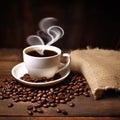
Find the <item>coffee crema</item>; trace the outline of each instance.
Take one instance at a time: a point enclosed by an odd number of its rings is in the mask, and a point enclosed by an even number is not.
[[[52,56],[57,55],[57,52],[50,50],[44,50],[43,54],[38,54],[40,53],[35,50],[33,50],[26,53],[28,54],[28,55],[36,57],[48,57]]]

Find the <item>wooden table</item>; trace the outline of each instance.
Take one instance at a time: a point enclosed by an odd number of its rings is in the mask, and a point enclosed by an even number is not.
[[[15,107],[11,108],[13,109],[7,107],[7,104],[12,100],[8,99],[4,100],[0,100],[0,120],[27,120],[25,119],[34,120],[32,119],[39,120],[48,120],[46,119],[53,120],[63,120],[61,119],[68,120],[87,120],[85,119],[92,120],[112,120],[116,120],[120,119],[120,95],[116,95],[118,96],[110,96],[106,97],[103,99],[95,101],[91,95],[91,97],[77,96],[73,100],[74,103],[76,104],[74,108],[67,108],[69,107],[65,104],[63,104],[60,106],[67,109],[69,113],[68,115],[56,114],[52,108],[45,109],[46,113],[38,115],[28,116],[30,115],[26,114],[25,107],[26,106],[30,103],[28,102],[21,102],[15,103]],[[11,75],[11,69],[17,64],[21,62],[22,62],[22,50],[16,49],[0,49],[0,81],[4,80],[6,77],[10,77]]]

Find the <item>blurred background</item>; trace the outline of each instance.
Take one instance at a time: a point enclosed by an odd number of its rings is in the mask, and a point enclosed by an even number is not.
[[[63,28],[65,33],[63,37],[53,45],[61,48],[62,49],[75,49],[79,48],[82,49],[86,48],[86,46],[96,47],[108,49],[120,49],[120,8],[119,1],[115,0],[103,0],[105,1],[99,0],[45,0],[1,0],[0,3],[0,48],[23,48],[27,46],[28,46],[26,39],[29,35],[34,34],[35,34],[38,29],[38,25],[39,21],[45,17],[54,17],[58,19],[58,24]]]

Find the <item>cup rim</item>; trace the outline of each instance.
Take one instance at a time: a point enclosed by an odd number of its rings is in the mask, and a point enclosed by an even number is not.
[[[41,45],[31,45],[33,46],[29,46],[23,49],[23,54],[24,54],[30,57],[40,59],[53,58],[57,56],[61,55],[61,49],[55,46]],[[54,51],[58,54],[54,55],[47,57],[38,57],[32,56],[27,54],[26,51],[31,49],[34,48],[38,48],[39,50],[39,47],[43,47],[47,49],[47,50],[51,50],[55,51],[53,49],[56,49],[57,51],[58,52]],[[51,47],[52,49],[50,49]]]

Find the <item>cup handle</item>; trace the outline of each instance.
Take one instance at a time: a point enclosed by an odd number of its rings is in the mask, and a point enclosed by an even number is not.
[[[67,57],[67,63],[56,72],[56,73],[60,72],[69,67],[71,59],[70,61],[70,54],[66,53],[63,53],[62,55],[63,57]]]

